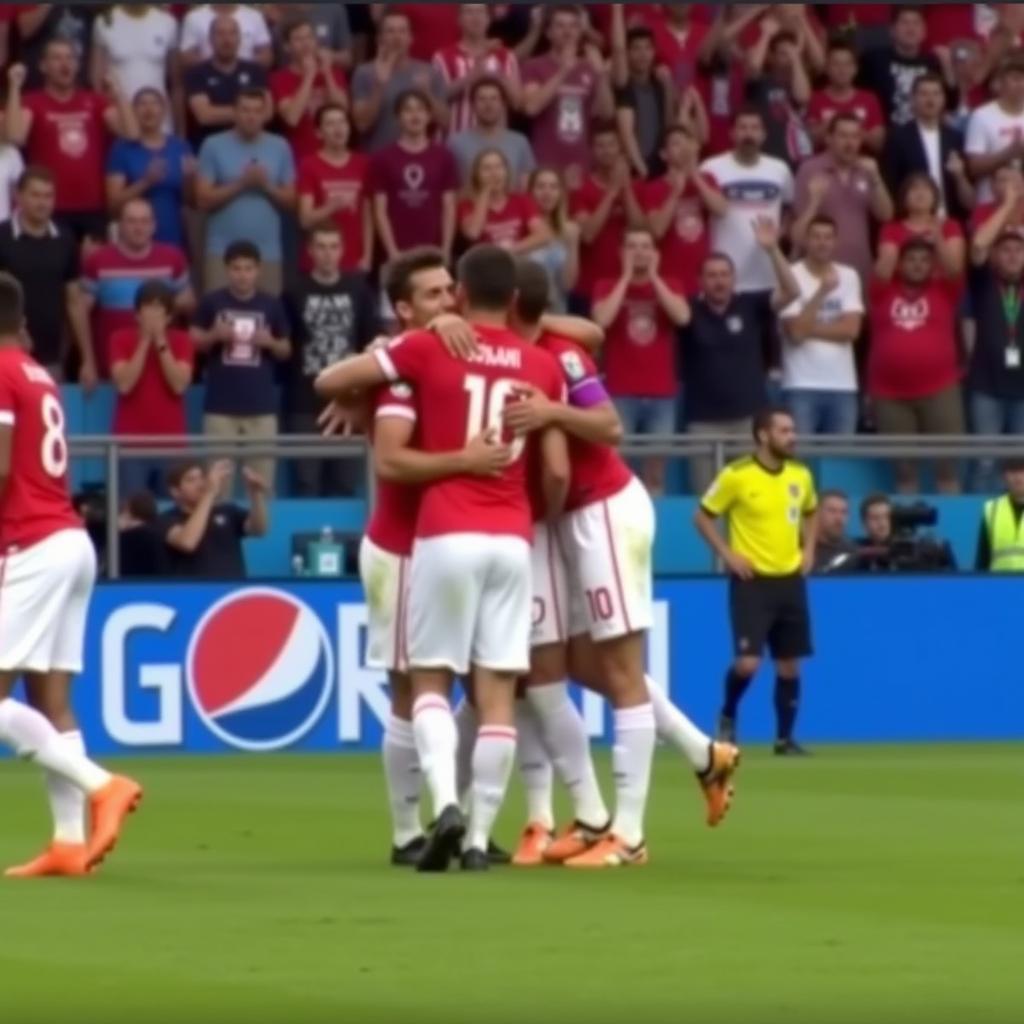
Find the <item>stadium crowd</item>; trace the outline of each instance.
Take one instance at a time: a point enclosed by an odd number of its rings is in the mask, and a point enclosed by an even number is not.
[[[28,332],[36,357],[62,379],[90,390],[108,380],[118,394],[111,431],[121,436],[184,434],[188,387],[205,383],[203,430],[220,439],[312,432],[318,410],[311,383],[322,370],[390,327],[378,275],[387,260],[415,246],[438,246],[451,258],[482,239],[536,259],[550,274],[554,309],[589,313],[605,328],[604,373],[628,434],[749,433],[753,415],[769,398],[787,403],[802,434],[1024,434],[1024,49],[1024,6],[1016,4],[637,4],[632,5],[289,4],[8,4],[0,7],[0,47],[6,90],[0,129],[0,264],[26,287]],[[342,495],[356,486],[350,474],[314,463],[297,465],[290,487],[301,496]],[[128,461],[123,491],[164,490],[159,464]],[[264,459],[247,467],[250,486],[272,486],[276,466]],[[953,494],[965,483],[955,464],[937,467],[938,489]],[[774,266],[765,225],[778,226],[790,265]],[[898,467],[901,493],[920,488],[915,465]],[[776,317],[767,300],[780,283],[792,301]],[[645,466],[645,481],[654,492],[665,486],[662,465]],[[691,484],[700,488],[711,469],[695,465]]]

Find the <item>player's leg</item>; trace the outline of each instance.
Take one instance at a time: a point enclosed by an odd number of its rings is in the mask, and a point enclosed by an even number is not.
[[[802,576],[776,581],[779,594],[778,614],[769,635],[768,642],[776,667],[775,706],[777,721],[776,755],[804,755],[808,752],[795,740],[794,733],[799,711],[801,691],[800,661],[810,656],[813,650],[806,582]]]
[[[729,583],[729,614],[734,644],[734,660],[726,675],[723,701],[718,730],[719,739],[734,744],[738,731],[738,716],[740,704],[760,667],[761,654],[766,644],[774,616],[770,603],[769,581],[758,579],[747,581],[731,579]]]
[[[543,864],[543,854],[552,841],[555,822],[553,800],[554,769],[545,745],[540,724],[521,687],[516,701],[515,720],[517,735],[517,768],[525,792],[527,811],[527,823],[512,861],[517,867],[531,867]]]

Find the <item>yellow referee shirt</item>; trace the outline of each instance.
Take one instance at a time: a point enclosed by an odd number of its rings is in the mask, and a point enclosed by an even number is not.
[[[725,517],[728,525],[730,547],[751,562],[758,575],[777,577],[792,575],[800,570],[802,562],[801,528],[803,519],[817,511],[817,498],[813,478],[808,468],[798,462],[787,462],[776,473],[767,469],[754,457],[747,457],[731,464],[724,469],[703,499],[702,507],[711,517]]]

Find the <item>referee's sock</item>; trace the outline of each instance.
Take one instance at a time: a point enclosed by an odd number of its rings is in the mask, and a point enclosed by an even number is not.
[[[775,691],[775,703],[778,731],[777,735],[780,742],[787,742],[792,740],[799,709],[800,695],[800,677],[789,679],[777,676]]]
[[[733,669],[729,669],[725,682],[725,698],[721,714],[724,719],[735,722],[741,700],[752,683],[752,677],[743,677]]]

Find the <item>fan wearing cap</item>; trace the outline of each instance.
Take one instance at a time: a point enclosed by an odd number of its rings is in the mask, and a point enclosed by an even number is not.
[[[868,368],[868,392],[873,400],[879,434],[887,435],[959,435],[965,431],[960,391],[960,367],[956,333],[957,313],[962,291],[961,279],[935,275],[936,261],[934,244],[920,236],[908,239],[901,248],[892,279],[877,276],[871,287],[870,315],[872,344]],[[920,493],[917,466],[904,461],[896,466],[898,490],[904,494]],[[944,493],[959,493],[959,482],[954,462],[941,462],[936,465],[937,488]]]
[[[986,503],[980,528],[975,568],[980,572],[1005,573],[1024,573],[1024,457],[1016,457],[1005,462],[1003,468],[1006,491],[1004,495]]]

